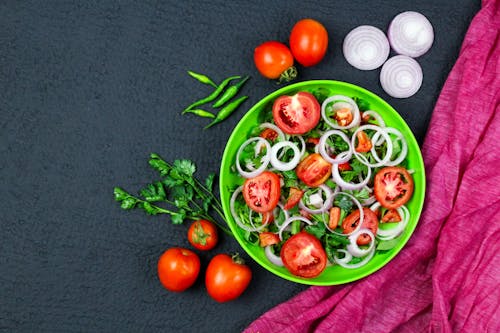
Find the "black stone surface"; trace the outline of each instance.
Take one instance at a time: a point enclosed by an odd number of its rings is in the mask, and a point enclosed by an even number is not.
[[[172,225],[167,217],[147,217],[141,211],[125,212],[113,201],[112,188],[119,185],[133,192],[157,176],[147,165],[148,154],[155,151],[168,160],[187,158],[196,161],[200,178],[218,170],[225,143],[235,125],[247,109],[278,86],[259,76],[253,64],[253,49],[264,40],[286,41],[294,22],[310,16],[322,22],[330,33],[330,44],[325,59],[316,67],[300,68],[300,80],[332,79],[350,82],[369,89],[388,101],[405,118],[421,144],[439,92],[456,58],[468,25],[481,2],[469,0],[443,1],[210,1],[8,1],[0,2],[0,332],[238,332],[267,310],[308,287],[280,279],[266,271],[246,256],[254,274],[250,287],[238,300],[220,305],[207,296],[202,278],[189,290],[180,294],[166,292],[156,278],[156,260],[162,252],[172,246],[189,246],[185,236],[187,226]],[[368,24],[384,29],[395,15],[404,10],[420,11],[429,18],[435,29],[435,41],[431,51],[418,59],[424,71],[423,88],[410,99],[393,99],[383,92],[378,81],[379,70],[364,72],[351,67],[343,58],[341,44],[346,34],[357,25]],[[209,93],[210,88],[195,81],[186,74],[187,69],[207,74],[217,81],[234,74],[250,74],[252,78],[243,89],[249,99],[238,112],[221,124],[209,130],[201,130],[207,121],[179,113],[189,103]],[[235,240],[224,236],[219,246],[209,253],[199,253],[204,267],[215,253],[242,251]]]

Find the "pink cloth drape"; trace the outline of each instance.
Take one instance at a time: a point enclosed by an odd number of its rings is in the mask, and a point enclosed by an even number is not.
[[[422,150],[427,174],[427,190],[424,210],[416,230],[406,247],[387,265],[378,272],[355,283],[332,287],[312,287],[264,314],[249,326],[245,332],[494,332],[500,332],[500,71],[500,1],[485,0],[483,7],[473,20],[464,40],[459,57],[444,86],[436,105]]]

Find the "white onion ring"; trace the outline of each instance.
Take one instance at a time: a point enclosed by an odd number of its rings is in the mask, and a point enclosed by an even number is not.
[[[349,238],[350,244],[347,245],[347,250],[352,256],[357,257],[363,257],[367,255],[372,251],[374,250],[375,244],[375,236],[372,232],[371,230],[364,228],[360,228],[360,229],[350,235]],[[366,234],[370,236],[370,244],[368,248],[366,249],[362,249],[358,246],[357,241],[358,237],[363,234]]]
[[[396,98],[406,98],[415,94],[420,88],[422,84],[423,76],[422,70],[419,64],[412,58],[402,55],[391,57],[383,66],[380,73],[380,83],[385,92],[389,95]]]
[[[352,260],[352,255],[346,250],[342,249],[338,249],[337,252],[340,252],[345,254],[344,258],[338,258],[335,254],[334,256],[334,260],[336,263],[340,265],[341,264],[339,263],[346,264]]]
[[[377,238],[381,239],[382,240],[390,240],[395,238],[399,236],[405,229],[409,221],[410,214],[406,206],[405,207],[404,205],[397,208],[398,214],[402,217],[402,221],[398,222],[396,227],[389,229],[380,229],[380,227],[377,231]]]
[[[285,221],[281,226],[278,233],[280,240],[283,240],[282,235],[283,231],[287,228],[288,225],[295,221],[301,221],[309,225],[310,225],[314,224],[309,220],[302,216],[293,216],[285,220]]]
[[[398,157],[394,161],[390,160],[383,165],[387,166],[394,166],[398,165],[405,159],[408,152],[408,146],[406,141],[402,133],[398,130],[394,128],[390,127],[386,127],[382,129],[387,133],[393,134],[400,140],[402,145],[402,149]],[[372,146],[371,152],[374,158],[377,162],[381,162],[375,149],[375,145]],[[377,140],[379,136],[378,132],[374,134],[372,140],[378,144]]]
[[[352,153],[352,147],[349,139],[345,133],[339,130],[333,129],[335,130],[330,130],[324,133],[320,138],[318,145],[318,151],[325,160],[332,164],[340,164],[346,162],[351,159]],[[337,135],[341,137],[343,141],[347,142],[349,149],[346,155],[341,158],[338,156],[341,154],[337,154],[337,158],[333,158],[328,154],[326,144],[327,139],[333,135]]]
[[[284,141],[285,139],[285,135],[281,129],[277,126],[274,124],[268,122],[260,124],[259,128],[262,129],[263,129],[267,128],[275,131],[276,133],[277,131],[279,141]]]
[[[327,224],[325,224],[327,229],[331,232],[335,234],[343,236],[347,236],[351,235],[359,230],[364,221],[364,215],[363,208],[360,202],[353,196],[347,193],[343,192],[335,192],[332,198],[332,203],[334,198],[338,195],[343,195],[347,196],[355,203],[358,208],[360,212],[359,222],[355,229],[352,232],[344,234],[345,233],[338,233],[330,228]]]
[[[255,227],[251,228],[242,223],[235,211],[235,202],[238,195],[238,194],[242,192],[243,186],[239,186],[233,193],[230,200],[230,211],[233,217],[233,218],[240,228],[250,232],[256,232],[260,231],[264,228],[267,226],[263,224],[259,227]]]
[[[362,188],[367,185],[370,179],[371,175],[371,169],[369,165],[368,167],[368,171],[366,176],[364,180],[363,180],[359,183],[353,183],[347,182],[343,179],[342,178],[339,171],[339,165],[337,164],[333,164],[332,167],[332,178],[334,182],[344,190],[358,190]],[[338,155],[340,156],[341,158],[346,153],[344,152]]]
[[[392,20],[388,28],[388,37],[392,47],[396,53],[412,57],[418,57],[426,53],[432,46],[434,38],[434,33],[432,25],[426,17],[420,13],[412,11],[407,11],[399,14]]]
[[[343,54],[349,64],[358,69],[363,70],[372,70],[381,66],[388,58],[390,51],[390,47],[389,42],[385,34],[379,29],[373,26],[366,25],[362,25],[350,31],[343,41]]]
[[[317,214],[322,213],[326,211],[331,207],[335,193],[332,191],[333,190],[324,184],[318,186],[321,190],[325,192],[325,201],[324,199],[323,204],[320,208],[316,209],[312,209],[308,207],[303,203],[304,197],[304,195],[299,202],[299,208],[303,209],[304,210],[310,214]]]
[[[282,141],[275,144],[271,147],[271,157],[270,161],[272,166],[276,169],[280,171],[288,171],[293,169],[297,166],[300,161],[301,153],[297,146],[293,143],[289,141]],[[283,162],[278,158],[278,154],[282,148],[291,148],[294,152],[294,157],[288,162]]]
[[[362,261],[355,264],[349,264],[344,261],[346,261],[345,259],[347,258],[339,259],[335,254],[334,258],[334,261],[339,265],[345,268],[349,269],[353,269],[358,268],[363,266],[370,261],[375,253],[375,249],[373,249]],[[345,250],[339,249],[338,252],[346,253],[346,258],[348,252]],[[349,258],[352,259],[352,258],[353,257]]]
[[[356,158],[362,163],[369,167],[379,167],[384,165],[390,160],[392,153],[393,145],[391,140],[388,134],[381,127],[374,125],[362,125],[354,132],[351,139],[351,143],[353,148],[353,153]],[[366,129],[371,130],[377,131],[375,132],[380,133],[387,143],[387,147],[386,156],[381,160],[374,164],[369,163],[364,156],[355,150],[355,142],[357,133]]]
[[[359,125],[361,117],[360,116],[360,112],[358,107],[354,100],[346,96],[342,95],[335,95],[328,98],[322,103],[321,108],[321,114],[324,121],[331,127],[335,129],[349,129]],[[334,101],[343,101],[348,103],[351,107],[351,112],[353,115],[353,119],[350,124],[345,126],[341,126],[332,122],[330,118],[326,114],[326,109],[327,105]]]
[[[271,248],[272,245],[268,245],[270,246],[266,246],[264,250],[265,254],[269,261],[275,265],[280,266],[284,266],[283,262],[280,256],[275,255],[272,251]]]
[[[240,175],[245,178],[253,178],[257,176],[263,172],[267,167],[271,159],[271,147],[268,141],[260,137],[254,137],[245,141],[240,147],[237,153],[236,158],[236,167]],[[257,145],[258,144],[263,144],[266,148],[266,155],[262,157],[261,161],[262,163],[260,167],[256,169],[249,172],[243,170],[240,164],[239,157],[241,153],[246,146],[254,141],[258,141]]]
[[[383,119],[376,111],[371,110],[367,110],[363,112],[363,116],[366,115],[372,116],[377,122],[379,127],[386,127],[385,121]]]

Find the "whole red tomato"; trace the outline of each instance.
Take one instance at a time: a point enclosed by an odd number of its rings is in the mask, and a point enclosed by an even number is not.
[[[225,302],[233,300],[239,297],[249,285],[252,275],[250,268],[244,264],[243,260],[238,255],[230,256],[226,254],[218,254],[211,260],[207,268],[205,282],[208,293],[213,299],[219,302]]]
[[[191,245],[200,250],[209,250],[213,249],[216,245],[218,241],[218,234],[217,229],[215,225],[209,221],[205,220],[198,220],[193,222],[188,230],[188,240],[191,244]]]
[[[163,253],[159,259],[158,264],[158,277],[163,286],[170,291],[179,292],[183,291],[193,285],[196,280],[200,270],[200,261],[198,256],[193,252],[187,249],[181,248],[170,248]]]
[[[282,43],[275,41],[268,41],[255,48],[254,53],[254,62],[261,75],[269,79],[278,79],[282,82],[287,82],[293,80],[297,74],[294,64],[294,60],[290,49]]]
[[[304,19],[297,22],[293,28],[290,35],[290,48],[294,58],[297,62],[306,67],[315,65],[323,59],[327,50],[328,44],[328,34],[326,29],[322,24],[315,20],[311,19]]]

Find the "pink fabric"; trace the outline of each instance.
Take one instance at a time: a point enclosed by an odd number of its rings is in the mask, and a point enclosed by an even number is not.
[[[435,108],[422,151],[427,173],[427,192],[423,214],[414,234],[404,249],[387,265],[376,273],[355,283],[333,287],[312,287],[286,302],[270,310],[250,325],[245,332],[472,332],[500,332],[500,77],[500,43],[499,38],[500,16],[500,1],[483,1],[483,7],[473,20],[465,38],[459,57],[444,86]]]

